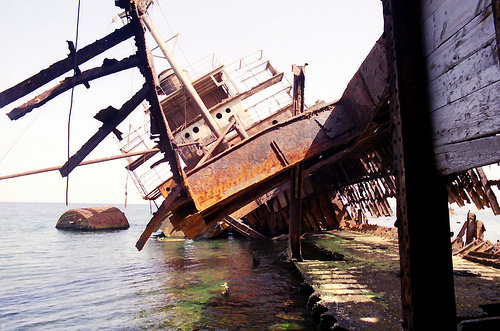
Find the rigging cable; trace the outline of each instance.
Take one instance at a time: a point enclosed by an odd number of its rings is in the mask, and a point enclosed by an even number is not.
[[[80,14],[81,0],[78,0],[77,14],[76,27],[75,39],[74,52],[74,61],[72,87],[71,92],[70,105],[68,117],[67,134],[67,156],[68,164],[69,166],[70,154],[70,142],[71,122],[71,118],[73,106],[74,95],[74,91],[76,82],[77,68],[77,56],[78,44],[79,28]],[[66,207],[69,203],[69,172],[66,178]]]
[[[171,34],[175,34],[174,33],[169,23],[163,10],[159,0],[157,0],[152,4],[157,4],[163,18]],[[193,68],[191,63],[189,61],[188,57],[187,57],[179,43],[178,47],[184,58],[189,68]],[[176,37],[176,44],[178,43],[177,36]]]
[[[12,141],[9,146],[7,146],[0,156],[0,164],[4,159],[10,152],[34,122],[38,117],[41,113],[42,112],[41,110],[37,112],[35,116],[33,116],[31,120],[27,124],[18,134]]]

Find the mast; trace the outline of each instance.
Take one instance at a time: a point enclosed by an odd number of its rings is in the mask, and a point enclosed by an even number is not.
[[[220,134],[218,127],[210,113],[191,83],[189,79],[177,62],[171,51],[167,47],[163,41],[163,39],[147,14],[142,14],[141,19],[155,40],[179,80],[185,88],[188,94],[193,101],[198,111],[205,121],[207,125],[217,138],[219,138]]]

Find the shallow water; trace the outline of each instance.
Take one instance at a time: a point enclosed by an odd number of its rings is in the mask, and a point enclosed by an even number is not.
[[[75,233],[54,229],[57,218],[68,208],[61,204],[34,204],[0,203],[0,330],[29,329],[37,330],[156,329],[183,330],[206,329],[227,330],[310,329],[311,318],[305,308],[305,298],[298,294],[299,281],[290,267],[278,261],[277,255],[285,248],[286,242],[266,242],[241,239],[228,239],[208,241],[158,241],[151,238],[141,253],[133,247],[149,218],[149,207],[145,205],[130,206],[124,210],[131,225],[131,229],[119,231]],[[221,284],[228,282],[230,294],[227,298],[221,295]],[[260,256],[260,264],[254,268],[252,261],[254,255]]]

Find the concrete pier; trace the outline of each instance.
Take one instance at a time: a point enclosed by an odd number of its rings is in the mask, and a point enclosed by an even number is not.
[[[335,230],[306,235],[303,241],[304,253],[304,261],[294,263],[312,292],[308,305],[321,329],[325,329],[334,324],[339,327],[351,330],[401,330],[402,317],[401,302],[401,287],[398,245],[398,240],[347,230]],[[458,257],[453,257],[454,276],[458,321],[466,320],[485,316],[479,305],[500,301],[500,274],[497,269],[470,262]],[[428,326],[432,326],[431,320]]]

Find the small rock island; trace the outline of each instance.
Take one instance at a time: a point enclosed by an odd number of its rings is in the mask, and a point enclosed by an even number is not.
[[[60,230],[83,231],[117,230],[128,229],[129,227],[129,223],[124,213],[115,207],[107,206],[103,206],[101,207],[97,207],[73,209],[67,211],[60,216],[55,227]]]

